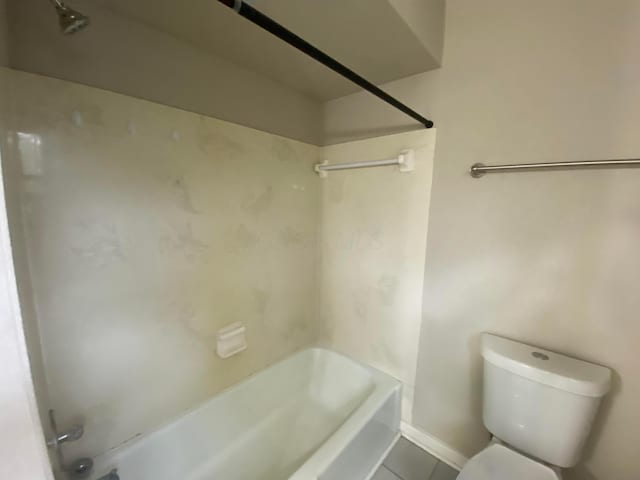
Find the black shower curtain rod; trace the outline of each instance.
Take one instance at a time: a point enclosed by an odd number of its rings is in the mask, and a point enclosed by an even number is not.
[[[241,0],[217,0],[221,3],[233,9],[242,16],[286,42],[341,75],[422,124],[426,128],[432,128],[434,123],[405,105],[344,65],[339,62],[265,15]]]

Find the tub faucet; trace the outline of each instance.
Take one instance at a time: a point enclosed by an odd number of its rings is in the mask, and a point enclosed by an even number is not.
[[[52,448],[58,448],[58,445],[64,443],[72,441],[77,441],[82,437],[84,433],[84,429],[82,425],[74,425],[66,431],[62,432],[58,432],[53,410],[49,410],[49,417],[51,425],[54,435],[51,439],[47,441],[47,445]]]
[[[59,444],[78,440],[82,437],[84,433],[84,429],[82,425],[74,425],[69,429],[61,433],[56,432],[53,438],[50,439],[47,443],[48,446],[54,448]]]
[[[63,443],[80,440],[84,433],[84,429],[82,425],[74,425],[69,429],[62,432],[58,432],[55,416],[53,410],[49,410],[49,418],[54,437],[47,441],[47,446],[55,450],[59,466],[62,471],[67,473],[68,478],[73,479],[84,479],[91,475],[93,467],[93,459],[86,457],[80,458],[74,461],[70,464],[66,464],[61,447]],[[115,479],[108,480],[117,480],[117,476]]]

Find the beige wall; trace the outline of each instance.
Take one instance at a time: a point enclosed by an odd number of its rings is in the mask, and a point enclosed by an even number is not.
[[[444,36],[444,26],[445,0],[389,0],[391,4],[398,12],[414,34],[424,45],[435,60],[438,65],[441,63],[443,50]]]
[[[12,225],[24,239],[42,343],[50,404],[57,412],[60,427],[82,420],[87,429],[83,441],[65,447],[69,458],[82,454],[95,455],[154,428],[278,359],[317,340],[317,283],[314,275],[319,193],[317,177],[312,168],[320,153],[317,147],[149,102],[67,82],[1,68],[0,74],[10,105],[1,109],[9,120],[8,143],[3,160],[8,183],[18,192],[8,196],[11,214],[21,220]],[[249,350],[225,361],[215,354],[217,330],[237,320],[247,325]]]
[[[412,149],[415,155],[415,171],[402,173],[394,166],[368,169],[331,172],[321,182],[321,213],[320,306],[323,344],[382,370],[403,382],[403,419],[409,422],[413,408],[417,358],[421,319],[424,263],[435,138],[435,129],[388,136],[331,146],[323,149],[323,158],[331,164],[367,160],[376,160],[395,157],[401,150]]]
[[[584,465],[569,475],[569,479],[632,480],[640,470],[637,448],[640,438],[639,322],[640,255],[636,246],[640,233],[640,171],[553,172],[488,176],[476,181],[465,173],[473,162],[497,163],[637,157],[640,153],[640,68],[636,49],[640,42],[640,2],[585,0],[527,2],[504,0],[448,0],[443,69],[387,85],[388,90],[423,113],[434,118],[438,131],[425,277],[424,313],[419,360],[414,424],[468,456],[482,448],[487,438],[481,419],[479,332],[490,331],[564,352],[610,366],[616,371],[613,389],[599,417]],[[412,124],[366,95],[354,95],[327,104],[326,130],[329,141],[339,141],[397,130]]]
[[[244,69],[176,38],[139,23],[124,19],[100,7],[98,3],[91,0],[76,0],[73,6],[92,17],[92,26],[80,35],[64,36],[59,33],[56,14],[48,2],[40,0],[8,0],[10,24],[11,67],[102,88],[161,103],[315,144],[322,143],[322,109],[319,103],[262,75]]]
[[[640,4],[634,1],[567,0],[535,2],[448,0],[444,68],[387,85],[388,90],[436,121],[438,137],[425,275],[424,308],[412,423],[470,457],[487,442],[480,416],[480,370],[478,333],[488,330],[602,363],[616,370],[613,394],[606,401],[583,465],[569,479],[630,480],[640,469],[635,449],[640,439],[638,356],[635,341],[640,335],[636,317],[640,304],[634,288],[640,280],[638,171],[571,172],[489,176],[480,180],[471,180],[465,172],[474,161],[496,162],[637,157],[640,150],[640,69],[635,52],[640,41]],[[160,221],[162,215],[143,216],[144,208],[170,208],[180,219],[192,205],[171,155],[184,153],[169,140],[177,120],[190,123],[184,111],[165,125],[163,114],[176,111],[102,92],[95,98],[78,94],[94,90],[61,83],[50,90],[32,87],[26,91],[39,103],[55,107],[37,118],[25,109],[27,133],[53,132],[57,142],[45,143],[53,158],[61,159],[68,148],[69,163],[56,161],[61,173],[54,184],[80,196],[90,189],[107,217],[138,204],[124,230],[136,219]],[[53,387],[52,401],[64,410],[63,421],[69,420],[85,405],[110,442],[126,437],[126,429],[109,424],[120,412],[111,395],[137,394],[136,385],[119,385],[121,358],[93,357],[95,340],[107,347],[127,319],[135,317],[141,336],[156,318],[182,318],[185,322],[163,322],[178,343],[185,331],[213,327],[179,301],[158,312],[136,310],[123,314],[111,307],[121,303],[84,293],[78,278],[92,278],[100,286],[101,269],[125,269],[119,248],[132,245],[137,233],[113,244],[112,229],[93,223],[68,224],[59,232],[52,221],[52,246],[79,263],[63,282],[75,285],[64,302],[82,301],[76,312],[61,311],[50,291],[45,313],[61,323],[51,327],[54,349],[83,344],[87,328],[95,328],[90,351],[79,351],[88,362],[101,362],[94,377],[78,372],[83,383],[105,383],[79,400],[61,386]],[[257,161],[258,144],[270,151],[267,163],[276,170],[289,148],[311,148],[283,140],[274,146],[270,136],[228,125],[223,138],[214,133],[200,137],[206,148],[189,150],[187,166],[206,169],[207,160],[224,157],[246,143],[254,153],[241,162],[249,178],[245,210],[228,215],[263,215],[261,206],[270,196],[258,174],[269,175]],[[365,93],[327,103],[325,129],[329,143],[413,128],[414,124]],[[33,25],[24,20],[23,47],[54,69],[60,61],[75,75],[73,59],[94,51],[76,38],[54,37],[55,27],[45,9]],[[110,58],[127,53],[123,68],[139,63],[164,83],[141,78],[139,85],[165,101],[168,95],[191,95],[179,78],[166,77],[166,64],[161,55],[147,58],[125,47],[95,56],[82,75],[110,75]],[[184,230],[168,221],[160,242],[179,271],[181,259],[199,259],[198,233],[214,234],[205,227]],[[208,88],[211,82],[225,82],[209,72],[192,97],[201,101],[213,91],[226,93],[211,100],[219,117],[235,110],[228,89]],[[119,208],[105,186],[130,170],[139,178],[156,167],[163,173],[143,188],[127,179]],[[302,132],[306,124],[275,100],[255,110],[257,127],[274,131],[267,114],[277,110],[279,120],[295,118]],[[97,176],[78,155],[77,144],[92,147],[112,172]],[[245,308],[265,306],[264,296],[230,296],[234,308],[215,312],[222,325],[238,304]],[[29,215],[50,213],[64,204],[72,212],[93,207],[89,204],[37,201]],[[217,170],[204,175],[196,199],[210,205],[204,182],[242,181]],[[250,229],[225,237],[234,262],[234,248],[253,248]],[[188,389],[189,400],[168,398],[181,406],[212,393],[219,386],[209,384]],[[188,362],[213,366],[211,351],[202,345],[182,365],[194,374]],[[284,242],[305,243],[308,236],[285,230],[273,234],[271,247]],[[47,195],[39,181],[20,179],[25,196]],[[70,362],[48,367],[52,384],[75,365]],[[39,276],[51,285],[59,265],[42,263]],[[175,409],[154,404],[146,420],[175,413]],[[158,164],[130,153],[150,146]],[[174,46],[177,58],[201,57],[184,46]],[[292,194],[318,184],[291,179]],[[226,377],[231,383],[251,369],[244,363]],[[144,344],[156,350],[167,338],[144,336]],[[266,310],[275,323],[284,310],[267,302]],[[68,120],[75,109],[83,114],[82,129]],[[291,330],[276,322],[272,333],[277,339]],[[273,228],[275,220],[266,215],[254,227]],[[248,101],[239,110],[243,123],[255,102]],[[135,119],[134,138],[125,133],[130,119]],[[34,7],[31,0],[12,3],[15,8]],[[128,41],[124,35],[114,40],[130,46],[144,40]],[[295,267],[308,272],[307,255]],[[209,293],[207,289],[195,300],[200,307]],[[88,436],[95,450],[106,446]],[[62,238],[68,231],[76,231],[77,239]],[[166,296],[160,288],[144,294]],[[161,366],[167,359],[159,354],[153,357]],[[128,150],[122,142],[133,142],[135,150]],[[145,257],[148,242],[138,247]],[[154,200],[144,203],[143,190]],[[37,30],[47,31],[44,43]],[[105,20],[105,30],[117,28]],[[158,33],[148,33],[152,45]],[[121,70],[113,78],[124,82]],[[71,242],[75,250],[61,248]]]

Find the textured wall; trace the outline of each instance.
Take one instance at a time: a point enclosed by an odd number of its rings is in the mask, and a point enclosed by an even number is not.
[[[414,392],[418,346],[421,322],[423,276],[435,136],[435,130],[413,132],[342,144],[324,148],[322,157],[330,163],[341,163],[359,160],[375,160],[395,157],[404,149],[415,149],[416,171],[402,174],[397,167],[389,167],[331,172],[321,183],[321,237],[322,241],[320,277],[321,287],[320,306],[323,330],[322,341],[328,346],[376,367],[403,381],[403,416],[405,421],[410,421]]]
[[[637,445],[640,441],[640,385],[638,348],[640,299],[636,291],[640,281],[640,256],[637,245],[640,234],[640,171],[547,172],[488,176],[480,180],[470,179],[465,172],[473,162],[500,163],[636,157],[640,156],[640,66],[636,49],[640,42],[640,2],[629,0],[507,1],[448,0],[443,67],[438,71],[386,85],[386,89],[436,121],[438,135],[427,253],[424,307],[414,423],[469,456],[481,449],[487,438],[481,421],[481,364],[479,354],[479,333],[487,330],[609,365],[616,371],[613,390],[601,411],[583,466],[567,476],[579,480],[628,480],[637,478],[640,467]],[[335,140],[375,135],[409,124],[402,116],[361,94],[330,102],[327,111],[327,129]]]
[[[22,220],[44,355],[51,406],[58,411],[60,426],[84,416],[86,431],[84,441],[67,449],[70,455],[99,453],[150,429],[282,357],[316,340],[316,308],[315,252],[318,209],[318,180],[311,167],[319,153],[316,147],[190,113],[75,84],[8,70],[0,70],[11,97],[9,146],[5,160],[7,180],[18,190],[18,199],[9,209]],[[239,356],[223,361],[215,355],[215,331],[236,320],[247,324],[249,349]]]

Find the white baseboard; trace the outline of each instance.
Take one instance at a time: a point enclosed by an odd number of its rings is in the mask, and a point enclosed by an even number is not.
[[[439,440],[427,433],[419,429],[404,422],[401,422],[401,432],[403,436],[445,463],[460,471],[464,465],[468,460],[468,458],[448,445]]]

